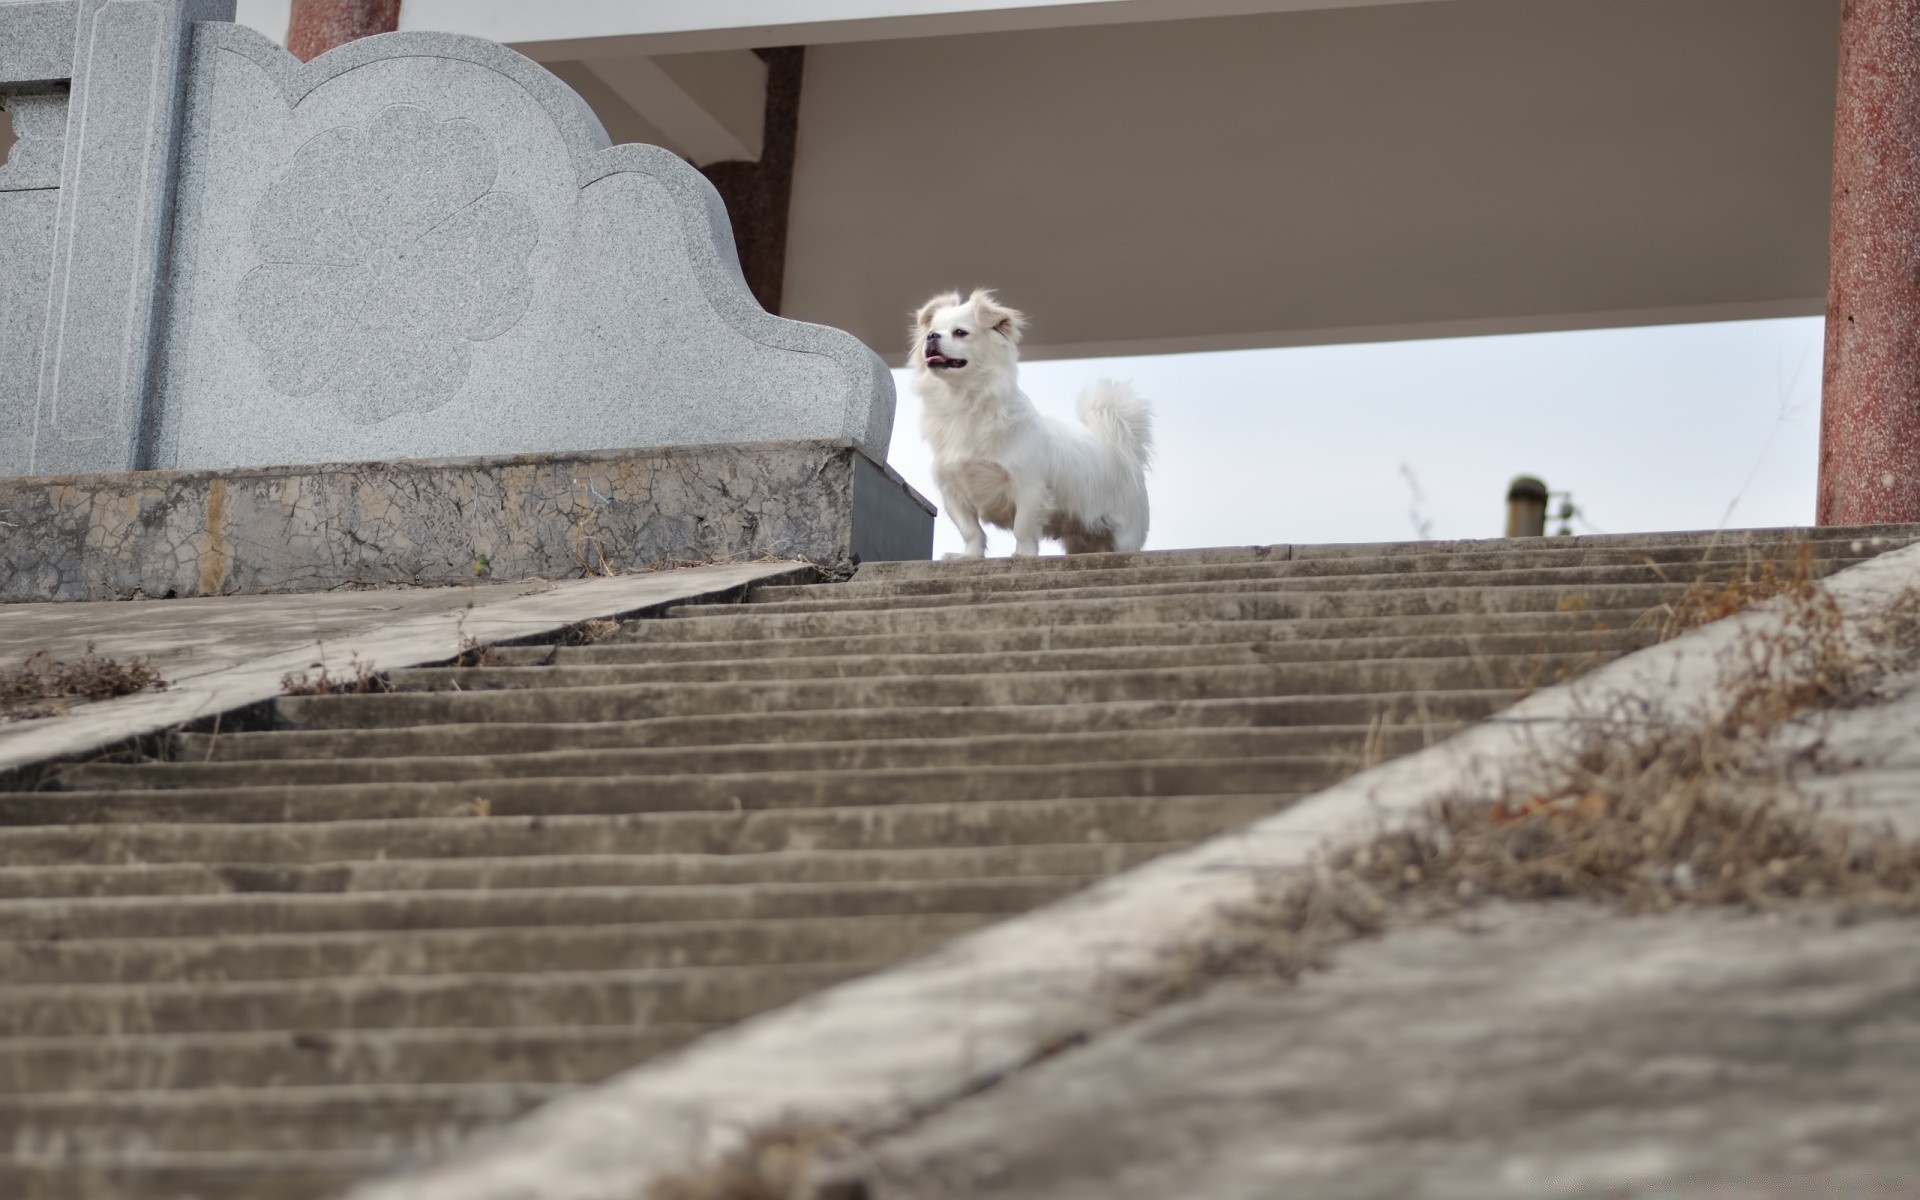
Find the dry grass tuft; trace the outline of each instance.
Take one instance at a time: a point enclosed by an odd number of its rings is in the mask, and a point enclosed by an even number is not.
[[[282,692],[287,695],[300,696],[385,693],[392,690],[389,681],[370,664],[362,662],[356,656],[350,660],[351,674],[344,677],[333,676],[324,662],[313,663],[309,669],[298,674],[289,673],[280,680]]]
[[[848,1144],[844,1135],[827,1127],[785,1124],[755,1132],[743,1147],[717,1164],[658,1180],[648,1191],[647,1200],[865,1200],[865,1186],[856,1180],[840,1182],[822,1181],[816,1171],[831,1156]]]
[[[563,629],[557,639],[559,645],[574,646],[590,645],[604,641],[618,633],[623,625],[619,620],[597,618],[580,621]]]
[[[151,690],[165,690],[169,684],[145,659],[120,660],[96,656],[90,644],[81,658],[72,662],[53,660],[45,650],[34,654],[18,667],[0,669],[0,723],[60,715],[76,703],[99,701]]]
[[[1783,594],[1802,601],[1818,589],[1811,542],[1785,543],[1763,554],[1749,555],[1739,573],[1723,579],[1702,574],[1677,601],[1654,610],[1660,620],[1660,641],[1666,641],[1709,623],[1735,614]]]
[[[460,639],[460,652],[453,661],[455,666],[472,668],[493,666],[492,644],[485,643],[470,635],[463,634]]]
[[[1664,911],[1684,904],[1760,908],[1798,901],[1836,902],[1843,914],[1920,911],[1920,844],[1823,814],[1802,801],[1769,737],[1789,720],[1864,697],[1881,673],[1920,651],[1920,593],[1903,594],[1869,629],[1870,647],[1850,643],[1837,605],[1819,584],[1790,575],[1768,598],[1786,596],[1782,623],[1739,640],[1722,662],[1725,714],[1714,720],[1684,720],[1645,700],[1596,717],[1573,752],[1542,763],[1498,796],[1459,796],[1442,803],[1426,825],[1389,833],[1335,857],[1316,872],[1282,880],[1256,905],[1234,915],[1208,944],[1188,949],[1160,978],[1130,987],[1126,1007],[1163,1004],[1222,974],[1253,971],[1290,977],[1320,963],[1335,944],[1379,931],[1395,918],[1416,918],[1491,900],[1585,899],[1612,903],[1629,912]]]

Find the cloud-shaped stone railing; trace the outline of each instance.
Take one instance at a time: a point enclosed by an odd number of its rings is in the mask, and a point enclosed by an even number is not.
[[[492,189],[498,171],[491,137],[471,120],[437,121],[419,106],[393,105],[379,111],[365,127],[338,127],[305,144],[253,211],[252,244],[262,262],[241,281],[238,316],[247,337],[262,351],[265,376],[276,391],[299,398],[328,388],[355,423],[378,422],[401,413],[437,409],[460,391],[471,368],[470,344],[501,336],[521,318],[533,295],[526,264],[537,234],[522,200]]]
[[[169,309],[154,446],[156,466],[204,467],[820,438],[848,439],[884,455],[895,397],[884,363],[850,334],[773,317],[760,309],[742,280],[723,203],[700,173],[657,146],[613,146],[580,97],[540,66],[496,44],[456,35],[409,32],[361,40],[303,64],[246,28],[209,22],[195,28],[174,232]]]

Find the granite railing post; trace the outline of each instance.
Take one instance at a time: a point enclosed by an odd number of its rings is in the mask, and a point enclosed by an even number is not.
[[[139,467],[157,339],[158,294],[169,233],[189,32],[194,21],[232,20],[235,0],[79,0],[73,51],[70,98],[54,223],[51,277],[38,356],[38,380],[27,471],[40,474],[122,471]]]

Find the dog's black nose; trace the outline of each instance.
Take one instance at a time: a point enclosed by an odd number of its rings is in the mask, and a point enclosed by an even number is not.
[[[927,339],[928,345],[936,344],[942,337],[941,333],[935,331],[928,334]]]

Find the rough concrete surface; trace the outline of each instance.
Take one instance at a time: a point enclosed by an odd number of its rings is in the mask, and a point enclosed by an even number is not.
[[[43,649],[56,658],[75,658],[89,648],[107,657],[148,656],[170,683],[169,689],[84,705],[65,715],[0,726],[0,770],[75,754],[279,695],[282,677],[324,666],[332,676],[351,678],[357,664],[386,669],[450,659],[460,653],[464,636],[487,642],[529,637],[576,623],[722,592],[753,581],[791,573],[797,563],[719,565],[550,584],[484,584],[468,587],[122,603],[21,605],[0,608],[0,665],[9,665]]]
[[[843,566],[860,557],[931,552],[931,505],[847,443],[801,442],[455,460],[426,460],[224,471],[160,472],[0,480],[0,601],[86,600],[323,590],[348,585],[443,585],[490,579],[564,578],[663,563],[772,556]]]
[[[1876,702],[1842,710],[1797,723],[1781,734],[1782,750],[1793,754],[1797,764],[1796,788],[1809,801],[1850,820],[1889,828],[1907,838],[1920,838],[1920,748],[1913,736],[1920,727],[1920,672],[1905,671],[1881,682]]]
[[[1920,965],[1914,921],[1886,919],[1840,929],[1819,913],[1766,917],[1698,911],[1635,919],[1572,903],[1478,910],[1450,923],[1411,927],[1341,950],[1333,967],[1299,982],[1227,982],[957,1104],[913,1131],[874,1148],[874,1200],[1168,1200],[1171,1196],[1231,1200],[1533,1200],[1546,1197],[1853,1198],[1911,1196],[1920,1161],[1912,1130],[1920,1123]]]

